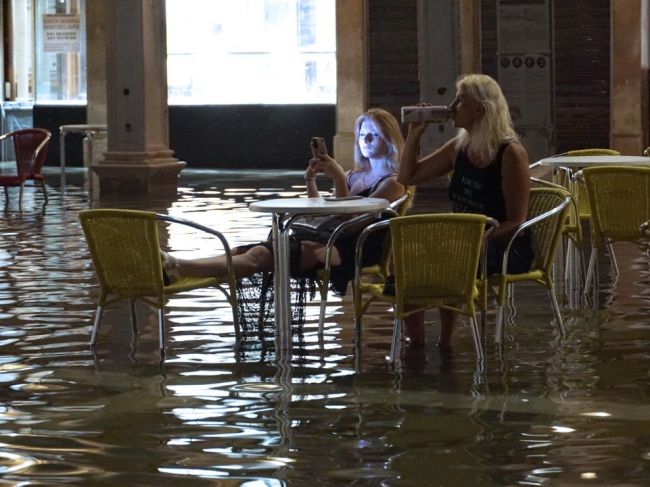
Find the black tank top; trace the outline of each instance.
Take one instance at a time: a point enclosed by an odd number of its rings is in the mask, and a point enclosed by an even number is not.
[[[364,188],[361,192],[357,193],[358,196],[368,197],[376,191],[380,184],[390,177],[395,176],[395,174],[387,174],[375,181],[373,185]],[[346,177],[346,183],[349,191],[352,185],[351,178],[355,171],[349,171]]]
[[[453,175],[449,185],[448,196],[451,203],[453,212],[483,214],[493,218],[500,222],[505,221],[505,205],[502,187],[502,154],[509,143],[505,143],[500,146],[494,159],[489,165],[484,168],[476,167],[469,158],[467,152],[464,148],[459,151],[455,162]]]

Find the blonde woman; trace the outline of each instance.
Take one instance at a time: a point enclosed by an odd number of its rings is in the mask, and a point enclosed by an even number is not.
[[[416,185],[453,171],[449,186],[448,195],[453,212],[480,213],[496,219],[501,225],[492,233],[488,248],[488,274],[500,272],[502,253],[505,245],[515,228],[526,220],[530,186],[527,151],[520,142],[513,128],[506,100],[497,82],[489,76],[481,74],[468,74],[460,77],[456,84],[456,96],[450,107],[451,116],[454,125],[458,130],[457,135],[438,149],[420,159],[417,158],[420,139],[427,127],[424,123],[409,123],[405,147],[400,164],[398,180],[405,185]],[[530,267],[533,255],[529,234],[525,234],[514,244],[509,262],[509,272],[518,273],[527,271]],[[440,309],[441,331],[438,347],[444,350],[450,348],[457,313]],[[406,322],[407,332],[414,344],[424,343],[423,314],[415,315]]]
[[[332,181],[333,195],[338,197],[352,195],[381,198],[394,201],[404,194],[406,187],[397,181],[398,165],[404,143],[398,122],[393,115],[382,109],[374,108],[367,111],[357,119],[354,128],[356,139],[354,152],[356,167],[347,173],[339,163],[327,154],[317,154],[310,160],[304,175],[308,196],[314,197],[319,195],[315,180],[317,174],[323,174]],[[172,282],[180,276],[206,277],[224,275],[226,271],[226,263],[223,256],[189,260],[176,259],[165,252],[161,252],[166,278]],[[338,239],[331,255],[332,273],[332,288],[339,293],[345,293],[347,282],[354,276],[354,252],[358,236],[363,228],[355,228],[354,232],[344,235]],[[233,249],[233,271],[238,278],[250,276],[259,272],[268,272],[273,270],[272,242],[262,242]],[[325,256],[326,238],[315,240],[294,238],[290,243],[291,276],[301,277],[324,264]],[[382,251],[382,236],[368,239],[364,248],[364,264],[369,265],[378,262]]]

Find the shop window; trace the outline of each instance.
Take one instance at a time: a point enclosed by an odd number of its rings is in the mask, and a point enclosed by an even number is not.
[[[4,77],[4,99],[8,101],[45,103],[52,102],[84,102],[86,98],[85,33],[84,0],[9,0],[5,5],[4,15],[7,44]]]
[[[283,104],[336,103],[335,0],[170,0],[166,0],[169,103],[184,104]],[[5,37],[8,41],[5,53],[4,102],[37,103],[85,103],[87,93],[86,70],[85,0],[4,0],[3,5]]]
[[[192,0],[166,0],[169,102],[173,104],[302,104],[318,103],[334,104],[336,100],[335,0]]]

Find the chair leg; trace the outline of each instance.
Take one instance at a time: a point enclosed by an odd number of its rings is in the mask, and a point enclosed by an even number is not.
[[[19,208],[22,208],[22,206],[23,190],[24,186],[21,182],[19,189]]]
[[[260,297],[260,305],[257,325],[259,336],[260,341],[263,341],[264,337],[264,318],[266,310],[266,304],[267,306],[266,298],[269,287],[272,285],[272,273],[263,273],[261,286]]]
[[[393,333],[392,337],[390,355],[389,360],[391,364],[394,364],[400,356],[401,348],[402,336],[403,320],[401,319],[395,319],[394,322]]]
[[[327,285],[329,281],[319,283],[320,299],[319,315],[318,332],[319,336],[323,336],[324,330],[324,322],[327,303],[328,287]]]
[[[481,336],[479,326],[475,316],[471,316],[469,319],[473,338],[474,342],[477,359],[479,362],[483,362],[484,358],[483,348],[481,341]]]
[[[613,246],[609,241],[606,246],[611,260],[615,275],[615,278],[618,278],[619,274],[619,269],[614,251]]]
[[[501,344],[504,330],[503,331],[504,325],[504,306],[500,304],[497,307],[496,323],[495,332],[495,340],[494,340],[496,344]]]
[[[584,285],[584,294],[588,295],[591,287],[592,281],[594,274],[597,257],[597,248],[592,246],[591,253]]]
[[[327,299],[329,288],[329,281],[331,274],[330,270],[326,268],[323,275],[320,277],[324,278],[318,282],[320,297],[319,315],[318,332],[319,337],[322,337],[324,332],[324,322],[327,303]]]
[[[4,195],[5,193],[6,204],[10,203],[9,202],[8,187],[6,186],[4,186]]]
[[[552,306],[556,321],[556,326],[561,336],[564,337],[565,335],[565,329],[562,316],[560,310],[554,290],[551,286],[547,288]]]
[[[162,358],[165,354],[165,342],[164,319],[164,307],[159,308],[159,330],[160,348],[160,352]]]
[[[48,203],[48,196],[47,191],[45,185],[45,183],[42,179],[41,182],[41,188],[43,193],[45,205],[46,204]]]
[[[228,300],[232,309],[234,330],[235,330],[235,339],[238,346],[241,339],[240,318],[237,306],[236,289],[236,284],[232,283],[230,285],[230,295],[228,296]]]
[[[130,299],[129,301],[131,318],[132,329],[134,336],[138,334],[137,316],[136,311],[135,305],[135,301],[134,299]]]
[[[495,333],[495,337],[494,342],[499,345],[501,344],[503,337],[505,325],[505,311],[508,301],[508,296],[510,295],[512,286],[503,281],[499,283],[497,294],[497,309]]]
[[[480,332],[481,342],[485,347],[487,344],[487,313],[486,309],[481,309],[480,312]]]
[[[103,307],[98,305],[96,312],[95,318],[91,335],[90,345],[92,349],[96,346],[98,331],[100,325],[101,317],[102,319]]]

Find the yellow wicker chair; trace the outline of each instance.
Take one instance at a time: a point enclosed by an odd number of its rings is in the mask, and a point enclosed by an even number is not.
[[[391,303],[394,307],[395,320],[389,361],[395,362],[399,356],[404,318],[420,310],[436,307],[456,310],[469,317],[477,358],[481,363],[483,359],[483,350],[478,324],[475,317],[477,307],[475,302],[480,300],[480,281],[477,277],[480,258],[483,252],[486,225],[491,230],[497,223],[483,215],[446,213],[442,214],[423,214],[396,218],[371,225],[363,231],[357,244],[357,262],[354,287],[359,292],[371,293],[375,300]],[[383,294],[384,283],[369,283],[361,281],[362,247],[367,235],[386,226],[390,228],[392,247],[392,262],[395,278],[395,295]],[[356,323],[357,348],[361,351],[361,318],[364,313],[355,311],[355,315],[359,317]]]
[[[511,238],[504,253],[502,270],[501,274],[489,276],[490,285],[495,289],[497,304],[497,317],[495,339],[495,343],[501,343],[504,330],[504,313],[507,302],[509,286],[516,282],[529,281],[537,282],[547,288],[555,316],[558,331],[564,336],[564,326],[562,318],[554,291],[553,276],[553,266],[558,245],[571,200],[571,195],[567,190],[560,188],[533,188],[530,193],[528,214],[527,221],[520,225]],[[534,258],[529,272],[518,274],[507,274],[509,252],[514,239],[525,231],[530,231],[532,235]]]
[[[166,287],[163,282],[157,221],[176,223],[192,227],[206,232],[220,239],[228,260],[228,265],[231,270],[232,265],[229,246],[224,236],[217,231],[187,220],[145,211],[113,209],[80,210],[79,217],[88,246],[100,287],[100,294],[90,342],[91,347],[95,347],[103,310],[108,305],[123,300],[128,300],[131,308],[131,319],[134,333],[138,333],[135,309],[135,301],[140,300],[158,309],[160,348],[161,356],[165,355],[164,310],[165,298],[170,295],[199,288],[214,286],[221,290],[225,295],[232,308],[237,342],[239,342],[239,326],[236,303],[236,281],[232,272],[225,278],[183,278]],[[227,285],[227,290],[221,285]]]
[[[610,245],[617,241],[634,241],[645,236],[645,227],[641,228],[650,218],[650,167],[630,166],[622,166],[605,166],[586,168],[578,176],[583,178],[591,205],[591,254],[585,284],[585,295],[589,292],[595,269],[599,245]]]
[[[327,244],[325,263],[325,267],[317,272],[317,278],[320,296],[319,325],[318,331],[321,336],[324,330],[324,322],[331,269],[331,251],[337,238],[349,227],[356,224],[361,220],[369,218],[374,218],[374,215],[363,215],[360,217],[344,222],[335,229],[330,238]],[[390,239],[385,239],[383,252],[381,260],[375,265],[363,267],[361,271],[362,276],[372,279],[376,282],[381,281],[383,283],[389,274],[389,265],[391,253]],[[389,216],[404,216],[412,206],[415,193],[415,187],[408,187],[404,195],[390,204],[388,208],[388,212]],[[354,299],[357,299],[353,290]]]
[[[581,221],[589,221],[591,211],[588,197],[585,188],[579,184],[577,188],[578,194],[574,196],[576,197],[578,204],[578,212]],[[562,155],[571,156],[599,156],[620,155],[620,152],[612,149],[595,149],[586,149],[569,151]],[[563,171],[562,185],[566,187],[570,187],[569,174],[565,171]],[[579,225],[578,221],[573,223]]]
[[[572,203],[573,209],[569,213],[562,232],[567,239],[565,247],[566,251],[565,270],[564,270],[566,276],[569,272],[569,258],[571,241],[579,253],[581,270],[584,274],[584,259],[582,250],[583,232],[582,226],[586,221],[588,224],[590,217],[590,209],[588,197],[584,186],[579,184],[572,184],[573,173],[570,169],[561,167],[555,167],[553,176],[554,184],[538,178],[531,178],[534,182],[546,186],[555,187],[559,186],[571,190],[574,201]],[[553,157],[568,156],[597,156],[620,155],[619,151],[613,149],[603,148],[590,148],[586,149],[571,150]],[[616,265],[615,256],[610,246],[610,254],[615,267]],[[539,163],[533,163],[530,168],[536,167]]]

